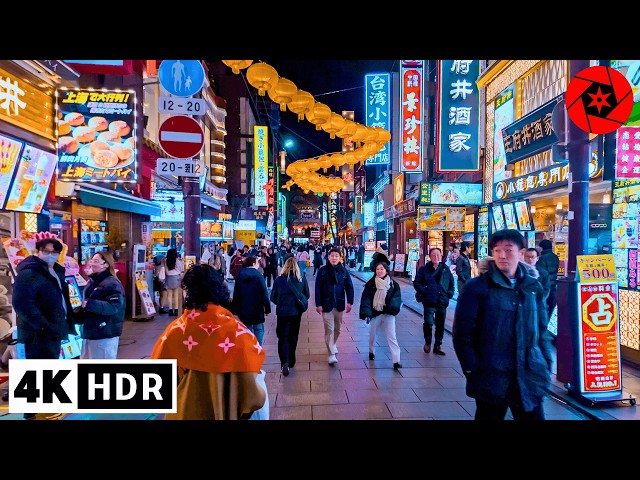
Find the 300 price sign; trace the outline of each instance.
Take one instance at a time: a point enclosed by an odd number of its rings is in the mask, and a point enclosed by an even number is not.
[[[176,387],[177,383],[177,361],[153,359],[131,360],[86,360],[38,359],[10,359],[9,394],[9,413],[43,413],[55,411],[61,413],[175,413],[177,409]]]
[[[576,257],[577,261],[577,270],[580,283],[592,283],[611,282],[616,281],[616,272],[613,255],[609,254],[601,254],[597,255],[580,255]]]

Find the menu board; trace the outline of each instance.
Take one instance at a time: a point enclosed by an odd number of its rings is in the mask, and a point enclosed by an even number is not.
[[[506,203],[502,205],[503,209],[505,224],[507,229],[518,229],[518,225],[515,211],[513,203]]]
[[[505,218],[503,213],[502,206],[498,204],[499,205],[492,205],[492,215],[493,221],[494,231],[502,230],[506,228]]]
[[[419,227],[419,231],[456,231],[465,232],[465,226],[466,208],[444,208],[424,207],[420,206],[417,210],[417,223]]]
[[[5,209],[31,213],[41,213],[57,162],[57,156],[25,143],[16,171],[11,188],[7,196]]]
[[[533,224],[530,212],[529,204],[529,200],[522,200],[514,202],[519,231],[529,231],[533,230]]]
[[[155,315],[156,313],[155,307],[148,289],[148,285],[146,280],[145,271],[135,271],[135,280],[136,288],[139,294],[141,302],[141,306],[146,315]]]
[[[466,208],[449,208],[447,209],[446,225],[445,230],[450,231],[460,231],[464,232],[465,228]]]
[[[24,144],[18,141],[2,135],[0,135],[0,208],[4,208],[6,198],[16,165],[17,165],[20,153]]]

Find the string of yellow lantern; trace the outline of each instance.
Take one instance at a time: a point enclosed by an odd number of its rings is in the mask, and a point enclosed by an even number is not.
[[[391,134],[388,130],[378,127],[369,127],[347,119],[334,112],[326,105],[315,100],[312,94],[300,89],[291,81],[280,76],[273,67],[263,62],[256,63],[252,60],[221,60],[224,64],[231,68],[235,75],[246,69],[247,82],[257,89],[260,96],[268,95],[273,101],[279,104],[281,112],[288,110],[298,115],[298,121],[304,119],[315,125],[316,130],[323,130],[328,133],[332,139],[336,137],[352,141],[356,149],[344,153],[338,152],[333,154],[298,160],[288,165],[285,173],[291,178],[281,187],[289,190],[293,185],[297,185],[307,193],[311,192],[329,194],[338,192],[346,186],[342,178],[324,176],[316,172],[322,169],[325,174],[331,166],[337,169],[346,164],[352,167],[359,163],[363,164],[369,158],[378,153],[391,138]]]

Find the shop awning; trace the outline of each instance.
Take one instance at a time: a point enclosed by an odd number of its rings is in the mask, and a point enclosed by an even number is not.
[[[208,195],[201,193],[200,198],[202,206],[203,205],[219,210],[221,210],[221,205],[219,202]]]
[[[160,216],[162,213],[162,209],[160,205],[153,201],[143,199],[109,189],[89,184],[77,185],[78,195],[83,204],[115,210],[125,211],[139,214]]]

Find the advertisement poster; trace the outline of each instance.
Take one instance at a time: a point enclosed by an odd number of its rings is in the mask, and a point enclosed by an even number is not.
[[[445,230],[450,231],[460,231],[464,232],[465,230],[466,208],[447,208],[446,211],[446,223]]]
[[[396,253],[394,257],[394,261],[393,270],[395,272],[403,272],[405,269],[405,254],[401,253]]]
[[[99,91],[80,89],[78,90],[58,90],[58,111],[57,125],[58,133],[58,154],[57,181],[137,182],[135,105],[136,101],[135,91]]]
[[[16,140],[0,135],[0,208],[4,208],[6,198],[14,170],[18,162],[20,152],[24,144]]]
[[[494,224],[494,231],[502,230],[506,228],[506,224],[505,219],[501,205],[492,205],[492,216]]]
[[[517,217],[514,209],[514,205],[511,203],[506,203],[502,205],[503,208],[505,224],[507,229],[518,229]]]
[[[519,230],[524,231],[529,231],[533,230],[532,222],[528,200],[523,200],[514,202],[518,224]]]
[[[56,155],[25,144],[19,161],[11,188],[7,196],[5,209],[31,213],[41,213],[57,161]]]
[[[156,314],[155,306],[154,305],[153,300],[149,292],[148,285],[146,279],[146,275],[145,271],[135,271],[135,276],[136,288],[139,294],[141,301],[141,306],[146,315],[152,316]]]
[[[480,205],[482,202],[482,184],[462,183],[431,183],[430,199],[429,202],[434,205]]]
[[[622,387],[621,376],[621,363],[618,322],[618,287],[616,282],[603,282],[601,283],[578,283],[579,305],[579,321],[580,360],[581,370],[580,374],[581,388],[582,393],[592,393],[621,391]]]
[[[445,230],[447,221],[447,209],[443,208],[438,208],[418,207],[418,223],[420,231],[441,230]]]

